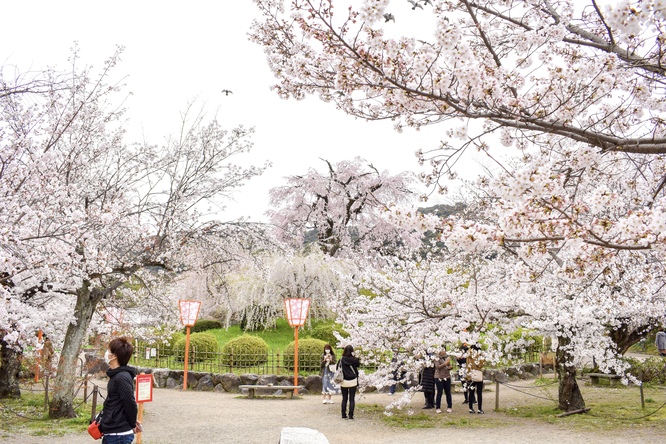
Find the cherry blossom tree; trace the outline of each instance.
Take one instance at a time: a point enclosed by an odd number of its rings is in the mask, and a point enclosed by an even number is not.
[[[315,230],[320,249],[330,256],[351,254],[353,250],[368,252],[390,248],[401,229],[386,217],[390,209],[408,207],[415,194],[408,188],[413,179],[406,173],[391,175],[387,172],[381,172],[360,157],[350,161],[342,161],[335,164],[325,161],[329,171],[325,175],[311,168],[305,175],[288,177],[288,184],[270,190],[271,205],[276,209],[269,211],[272,223],[276,225],[278,238],[293,241],[296,248],[302,247],[306,233]],[[420,235],[400,234],[401,240],[413,244],[418,244]]]
[[[252,261],[246,261],[240,266],[217,279],[217,293],[213,290],[209,293],[216,298],[218,310],[226,315],[227,324],[234,320],[244,320],[247,329],[269,328],[275,326],[275,319],[284,317],[284,298],[307,298],[311,300],[308,319],[328,319],[334,315],[328,304],[341,293],[352,291],[351,278],[356,269],[353,263],[344,259],[331,257],[317,248],[295,251],[287,248],[273,251],[265,251],[255,256]]]
[[[280,96],[298,98],[314,93],[350,114],[372,120],[393,119],[398,130],[445,122],[447,140],[437,149],[417,153],[421,162],[429,161],[433,171],[424,180],[435,185],[445,173],[455,174],[454,165],[471,146],[495,162],[499,174],[479,180],[479,212],[474,216],[449,218],[439,229],[448,248],[460,254],[485,254],[487,248],[515,258],[517,267],[510,275],[525,288],[513,295],[523,324],[559,336],[560,407],[568,411],[585,405],[575,383],[575,365],[591,354],[607,369],[623,369],[616,354],[651,327],[664,312],[663,272],[665,167],[663,38],[664,5],[662,1],[622,1],[612,5],[601,5],[596,1],[492,1],[435,0],[422,11],[408,11],[404,2],[366,1],[342,10],[335,9],[333,1],[296,0],[286,10],[282,1],[256,1],[263,18],[254,24],[252,39],[265,47],[269,64],[281,83],[274,87]],[[417,26],[409,24],[409,14],[420,14]],[[612,353],[602,353],[600,344],[611,346]]]
[[[523,142],[546,135],[582,142],[581,147],[594,147],[603,152],[659,155],[666,152],[663,121],[658,115],[664,111],[663,25],[664,5],[661,0],[621,2],[603,6],[595,0],[579,1],[457,0],[434,1],[425,11],[410,12],[405,2],[367,0],[348,7],[348,3],[329,0],[299,0],[287,3],[279,0],[255,0],[262,17],[253,24],[252,39],[265,47],[268,63],[280,82],[274,89],[282,97],[300,98],[317,93],[324,101],[332,101],[344,112],[370,120],[393,119],[398,129],[407,126],[419,127],[459,118],[462,124],[448,135],[469,139],[456,148],[445,155],[444,162],[435,162],[435,174],[446,170],[467,146],[487,147],[483,140],[497,131],[505,143]],[[480,135],[468,137],[468,119],[479,119],[485,123]],[[398,21],[392,22],[382,17],[391,10]],[[407,15],[420,14],[410,25]],[[403,26],[397,11],[403,9]]]
[[[10,83],[1,97],[0,190],[0,260],[5,296],[22,303],[2,321],[3,337],[20,347],[21,337],[28,337],[38,327],[63,329],[62,347],[50,410],[51,417],[72,417],[76,365],[79,352],[97,305],[103,300],[112,298],[130,282],[141,281],[149,285],[157,270],[177,272],[188,268],[188,247],[205,238],[211,242],[221,240],[226,224],[212,220],[207,205],[218,208],[222,199],[249,179],[263,171],[263,167],[242,168],[234,165],[230,159],[249,150],[252,130],[239,127],[231,131],[223,130],[215,119],[206,120],[204,114],[189,111],[183,114],[183,125],[178,135],[169,139],[165,146],[128,145],[123,142],[123,109],[116,106],[122,85],[112,82],[112,70],[118,61],[119,53],[111,57],[97,74],[89,67],[80,68],[76,51],[72,59],[73,68],[70,74],[61,74],[66,81],[55,83],[48,71],[39,81],[46,89],[32,89],[20,94],[11,92],[23,89]],[[52,317],[35,318],[30,297],[32,288],[44,295],[66,295],[72,309],[64,316],[56,311]]]

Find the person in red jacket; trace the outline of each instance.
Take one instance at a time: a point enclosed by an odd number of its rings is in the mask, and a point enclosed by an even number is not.
[[[104,402],[99,428],[103,435],[102,444],[131,444],[134,439],[134,433],[141,432],[141,426],[137,419],[137,404],[135,399],[133,382],[136,374],[135,368],[127,366],[133,352],[133,347],[127,338],[121,337],[112,340],[109,345],[104,358],[110,368],[106,372],[109,379],[107,386],[107,396]]]

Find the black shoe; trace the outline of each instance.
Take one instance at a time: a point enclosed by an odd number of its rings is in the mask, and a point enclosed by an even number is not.
[[[355,418],[353,416],[349,416],[348,418],[349,420],[353,420]]]
[[[464,404],[468,404],[469,403],[468,399],[466,399],[461,403]]]
[[[484,411],[482,410],[478,410],[478,412],[476,413],[480,414],[484,414]]]
[[[423,409],[432,409],[435,407],[431,406],[424,406]]]
[[[342,415],[342,419],[348,419],[347,415]]]
[[[470,409],[469,412],[471,414],[475,414],[476,412],[472,409]]]

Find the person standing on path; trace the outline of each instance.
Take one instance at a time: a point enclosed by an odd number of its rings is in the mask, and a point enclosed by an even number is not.
[[[352,345],[347,345],[344,350],[341,358],[339,364],[342,368],[343,376],[343,380],[340,385],[342,393],[341,414],[343,419],[354,419],[355,399],[356,391],[358,384],[358,369],[360,362],[358,358],[354,356],[353,347]],[[349,400],[349,414],[347,417],[347,403]]]
[[[435,408],[434,398],[435,394],[435,369],[433,364],[427,361],[421,373],[421,386],[423,390],[425,399],[425,405],[422,409],[430,409]]]
[[[663,328],[657,333],[656,337],[655,344],[658,350],[660,356],[665,357],[666,357],[666,333]]]
[[[452,413],[451,380],[451,373],[450,371],[452,367],[450,359],[444,347],[439,353],[434,363],[435,372],[434,373],[436,392],[435,405],[437,413],[441,413],[441,403],[443,392],[446,395],[447,413]]]
[[[321,364],[321,369],[320,374],[322,378],[322,395],[323,397],[322,404],[332,404],[333,402],[331,398],[332,395],[339,393],[339,389],[333,381],[334,371],[331,371],[331,365],[334,369],[337,362],[335,354],[330,344],[326,343],[324,347],[324,351],[322,355]]]
[[[478,403],[478,414],[485,414],[482,408],[483,400],[483,390],[484,386],[483,379],[483,368],[485,363],[485,359],[481,350],[477,343],[470,348],[466,362],[466,366],[468,382],[470,386],[469,401],[469,413],[476,413],[473,408],[473,400],[474,393],[475,391]]]
[[[135,399],[133,381],[136,375],[136,369],[126,366],[133,353],[133,347],[126,337],[114,338],[110,343],[104,357],[105,361],[110,367],[106,372],[109,379],[107,386],[107,396],[103,405],[102,417],[100,421],[99,428],[103,435],[102,444],[131,444],[134,439],[134,434],[141,431],[141,425],[137,420],[137,404]]]
[[[469,390],[469,386],[467,376],[466,363],[469,349],[467,343],[463,343],[457,356],[456,360],[459,367],[458,370],[458,377],[461,383],[461,389],[463,393],[464,397],[462,404],[468,404],[471,395],[472,404],[477,403],[474,397],[474,393]]]

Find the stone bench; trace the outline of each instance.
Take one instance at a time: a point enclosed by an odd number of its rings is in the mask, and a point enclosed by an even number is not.
[[[328,439],[321,433],[316,430],[302,427],[282,427],[279,444],[329,444]]]
[[[274,391],[283,390],[283,394],[285,394],[287,398],[293,398],[293,391],[296,389],[302,389],[305,387],[301,385],[298,386],[290,385],[239,385],[239,389],[248,389],[248,399],[253,399],[255,396],[255,391],[258,390]]]
[[[590,382],[594,385],[598,385],[600,379],[608,379],[611,386],[617,385],[621,381],[622,377],[619,375],[612,374],[594,373],[589,373],[586,375],[590,377]]]

